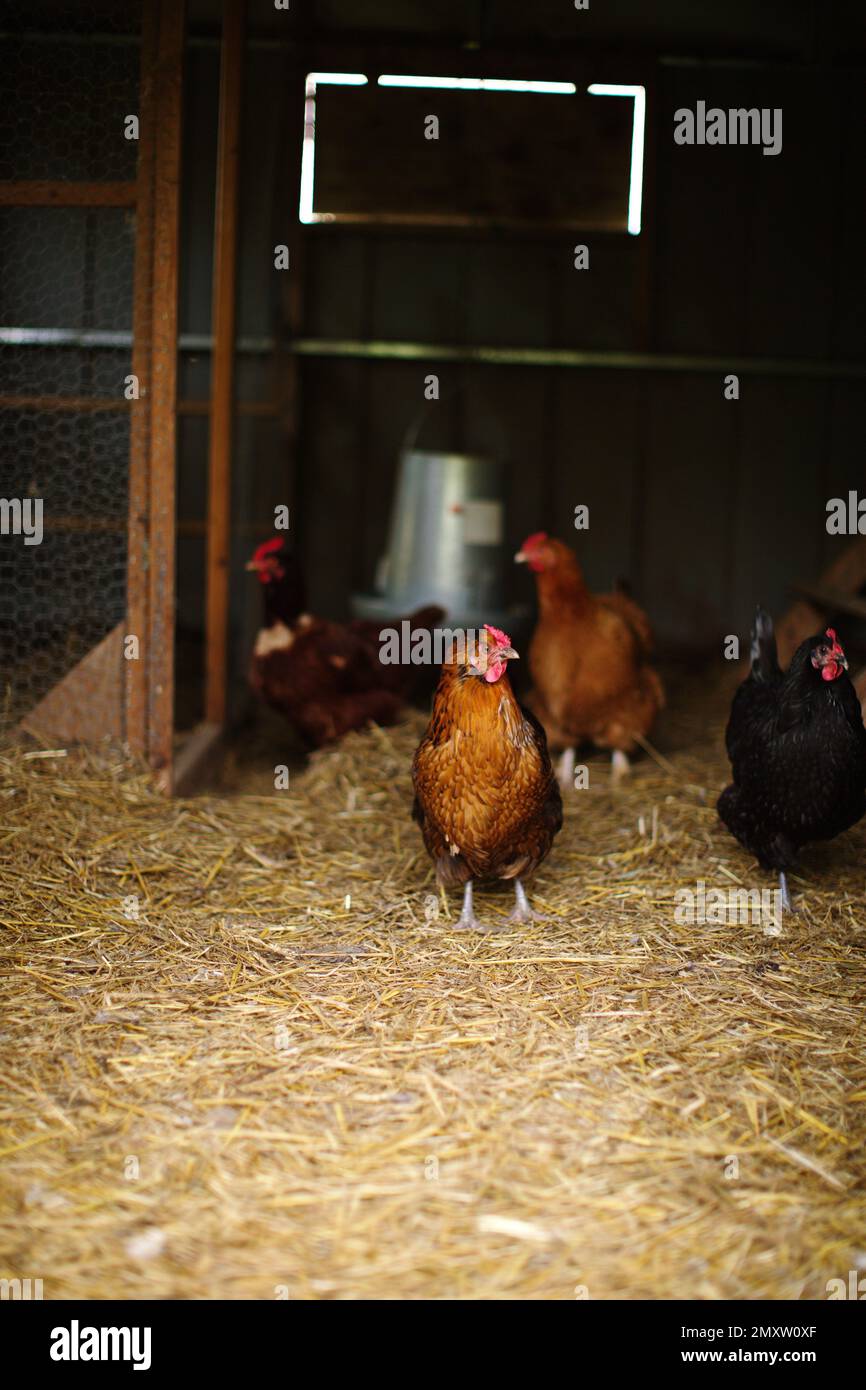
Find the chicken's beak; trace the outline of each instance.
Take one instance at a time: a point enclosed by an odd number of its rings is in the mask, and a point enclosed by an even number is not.
[[[514,556],[514,561],[517,563],[526,563],[528,559],[527,554],[523,550],[519,550]]]
[[[493,654],[494,660],[510,660],[519,659],[519,653],[511,647],[497,648]]]
[[[245,568],[247,572],[261,572],[263,567],[261,563],[255,559],[251,559],[246,565]]]

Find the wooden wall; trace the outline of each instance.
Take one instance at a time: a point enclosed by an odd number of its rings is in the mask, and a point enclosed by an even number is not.
[[[843,542],[825,533],[825,501],[853,487],[866,492],[864,381],[844,366],[863,361],[864,269],[860,249],[864,204],[861,70],[790,64],[748,67],[669,62],[647,53],[640,61],[655,93],[644,236],[313,226],[304,230],[303,338],[405,340],[443,344],[641,351],[723,359],[716,372],[545,368],[305,357],[300,360],[299,440],[294,454],[277,420],[240,420],[236,451],[238,516],[253,527],[278,501],[293,501],[293,525],[316,611],[344,617],[353,591],[369,589],[386,537],[398,453],[407,432],[422,413],[420,445],[489,451],[507,462],[509,543],[540,527],[574,540],[594,586],[628,577],[666,644],[703,649],[730,631],[745,631],[757,599],[779,611],[793,581],[813,579]],[[240,318],[241,336],[287,335],[283,288],[262,253],[272,242],[275,188],[285,165],[271,114],[282,71],[277,53],[252,48],[248,58]],[[188,139],[199,152],[198,188],[188,187],[186,322],[207,331],[216,51],[196,51]],[[700,100],[710,105],[783,108],[783,152],[774,159],[755,148],[679,147],[673,141],[674,110]],[[257,595],[241,569],[248,543],[239,533],[234,553],[232,648],[237,699],[257,616]],[[181,442],[181,504],[200,516],[207,426],[190,420]],[[181,539],[181,617],[193,627],[201,620],[201,540]],[[259,401],[279,392],[274,360],[252,353],[240,361],[241,392]],[[723,399],[724,362],[767,358],[767,370],[740,373],[740,401]],[[431,369],[440,375],[442,400],[424,407],[423,380]],[[591,530],[576,536],[571,520],[577,503],[590,505]],[[572,247],[578,239],[590,244],[591,270],[574,270]],[[527,598],[527,577],[515,567],[510,598]],[[599,80],[619,80],[616,52],[611,51]],[[329,66],[351,66],[337,49]]]
[[[317,607],[344,613],[350,591],[369,585],[386,533],[392,482],[401,440],[419,410],[425,413],[420,443],[491,451],[508,462],[510,540],[542,527],[574,538],[594,585],[628,575],[667,641],[695,645],[744,627],[757,598],[779,609],[791,582],[815,575],[839,543],[825,534],[826,498],[866,483],[862,444],[866,419],[864,380],[743,373],[739,402],[724,400],[722,372],[650,372],[307,360],[303,367],[300,531]],[[653,241],[650,324],[642,318],[642,238],[589,234],[591,269],[572,269],[572,237],[486,237],[309,229],[306,333],[317,338],[388,338],[450,343],[615,349],[721,357],[849,362],[863,359],[864,266],[856,244],[864,210],[858,85],[815,73],[659,66],[655,140],[656,191],[646,212]],[[678,147],[673,143],[673,112],[702,98],[709,104],[783,107],[783,153],[771,158],[754,148]],[[430,369],[440,374],[443,401],[423,408],[423,379]],[[571,517],[578,502],[590,504],[590,533],[574,537]]]

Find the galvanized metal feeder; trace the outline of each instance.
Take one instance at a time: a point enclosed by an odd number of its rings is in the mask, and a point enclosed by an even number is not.
[[[378,567],[376,593],[353,595],[352,605],[355,615],[373,620],[393,619],[422,605],[436,603],[445,608],[449,627],[477,627],[486,622],[507,630],[525,624],[527,606],[508,609],[505,602],[505,574],[508,561],[504,522],[504,468],[499,462],[479,455],[411,449],[402,454],[389,534],[388,550]]]

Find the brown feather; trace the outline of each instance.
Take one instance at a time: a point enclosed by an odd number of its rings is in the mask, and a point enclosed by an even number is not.
[[[457,666],[445,666],[436,692],[431,721],[412,763],[416,799],[414,812],[441,884],[458,884],[470,878],[509,879],[530,874],[546,856],[562,823],[561,798],[549,757],[544,733],[537,721],[521,709],[513,694],[507,674],[491,684]]]
[[[576,556],[562,541],[546,539],[543,548],[546,566],[536,574],[540,617],[530,646],[529,661],[534,687],[531,703],[545,727],[551,748],[559,749],[590,741],[601,747],[632,753],[651,728],[665,699],[659,674],[647,663],[652,637],[648,619],[636,603],[625,594],[593,595],[587,588]]]

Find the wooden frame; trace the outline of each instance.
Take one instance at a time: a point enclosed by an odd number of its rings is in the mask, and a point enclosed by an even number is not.
[[[156,81],[156,144],[153,175],[153,274],[151,288],[152,311],[150,377],[150,516],[148,566],[149,594],[148,636],[145,654],[149,678],[148,700],[149,762],[157,771],[162,790],[171,792],[174,721],[175,569],[176,533],[176,431],[180,188],[183,48],[185,12],[184,0],[161,0]]]
[[[80,397],[57,395],[32,395],[0,394],[0,409],[69,412],[79,414],[124,413],[134,408],[135,402],[114,397]],[[235,414],[257,417],[275,417],[281,412],[277,401],[236,401]],[[211,416],[212,404],[210,398],[178,400],[176,410],[177,416]]]
[[[87,412],[131,409],[127,536],[127,610],[125,620],[63,677],[21,724],[39,735],[62,729],[67,738],[123,737],[134,752],[152,762],[166,791],[171,789],[174,716],[175,502],[175,430],[178,326],[177,313],[181,95],[185,0],[145,0],[142,17],[139,158],[136,182],[25,181],[0,183],[0,205],[136,209],[132,368],[142,390],[137,401],[51,396],[4,396],[1,403],[8,408]],[[71,517],[60,519],[64,530],[110,529],[117,523]],[[139,638],[139,659],[124,660],[125,636]],[[100,700],[105,705],[95,720]]]
[[[244,0],[224,0],[220,83],[212,306],[213,347],[208,462],[208,520],[206,565],[205,674],[205,722],[221,727],[225,722],[227,707],[227,678],[231,485],[231,462],[234,427],[234,387],[238,210],[244,20]]]
[[[131,208],[136,206],[139,189],[139,182],[80,182],[62,180],[58,181],[0,181],[0,206],[104,207]]]
[[[134,280],[133,287],[133,347],[131,369],[140,381],[147,381],[150,369],[152,248],[153,238],[153,176],[156,116],[156,60],[159,22],[158,5],[152,1],[143,7],[142,23],[139,107],[140,127]],[[145,641],[148,627],[147,552],[149,524],[149,471],[150,412],[146,407],[133,411],[130,427],[130,455],[128,500],[127,631]],[[142,659],[125,663],[125,727],[127,744],[137,756],[147,757],[147,661]]]
[[[592,139],[585,148],[584,161],[589,164],[589,182],[608,177],[607,173],[613,165],[613,185],[596,191],[596,198],[585,208],[561,206],[542,213],[523,215],[505,204],[501,207],[478,207],[467,212],[452,204],[457,188],[427,188],[434,204],[445,198],[444,206],[431,207],[426,211],[407,211],[405,206],[387,208],[381,201],[386,189],[381,185],[370,207],[371,194],[345,185],[360,164],[356,154],[344,168],[336,155],[336,171],[332,170],[328,188],[322,189],[321,196],[325,206],[316,207],[317,192],[312,188],[307,189],[310,199],[304,218],[304,228],[331,227],[357,229],[431,229],[436,232],[540,232],[549,236],[600,233],[627,236],[630,211],[630,156],[618,140],[614,151],[605,145],[610,122],[591,95],[584,101],[585,93],[570,73],[569,80],[575,95],[556,97],[575,119],[588,122],[588,132]],[[363,147],[382,134],[381,123],[374,116],[369,103],[389,94],[418,103],[417,110],[441,110],[442,100],[447,104],[441,120],[452,120],[466,100],[470,108],[476,97],[469,99],[455,89],[435,89],[436,64],[422,64],[429,78],[417,78],[421,85],[415,90],[400,89],[396,82],[384,89],[375,87],[374,71],[384,67],[384,61],[375,60],[372,67],[367,53],[367,60],[358,69],[369,77],[365,84],[350,82],[340,84],[334,75],[319,90],[312,84],[306,95],[315,104],[328,92],[336,92],[338,112],[328,125],[332,148],[352,140],[352,127],[360,124]],[[542,179],[541,187],[534,180],[539,178],[539,155],[530,145],[521,150],[521,161],[513,160],[512,153],[493,149],[488,152],[492,159],[503,157],[512,178],[517,167],[524,168],[523,177],[532,179],[521,191],[521,203],[544,197],[544,189],[563,188],[570,182],[557,175]],[[513,100],[525,101],[544,110],[553,103],[551,97],[528,96],[515,90],[510,95],[491,89],[479,94],[509,107]],[[379,152],[375,165],[383,162],[391,174],[412,162],[394,152]],[[620,209],[619,162],[625,158],[626,199]],[[454,71],[464,65],[449,59],[445,64],[445,73],[459,81],[464,74]],[[628,131],[628,145],[631,149],[637,115],[637,100],[631,105],[631,125]],[[317,183],[318,189],[318,165],[323,163],[326,172],[329,162],[327,149],[316,153]],[[482,63],[481,71],[492,77],[486,50],[483,58],[474,60],[473,68]],[[567,140],[552,158],[570,157],[570,146]],[[510,134],[509,139],[524,131],[527,121],[524,116]],[[486,106],[488,132],[499,127]],[[307,132],[316,131],[322,122],[316,121],[313,126],[304,126],[304,146]],[[337,121],[343,126],[344,138],[335,140]],[[405,189],[405,197],[412,199],[422,190]],[[583,177],[574,180],[575,193],[586,182]],[[447,160],[450,147],[447,141],[441,155]],[[360,110],[354,111],[353,101],[361,101]],[[417,59],[406,71],[417,71]],[[459,196],[472,197],[465,187]],[[549,131],[557,131],[557,122],[553,121]],[[534,131],[539,122],[532,120],[530,128]],[[386,176],[386,186],[391,186],[392,178]],[[357,206],[338,206],[346,201]],[[420,101],[422,96],[430,102],[430,106]],[[582,103],[582,117],[576,117]],[[406,122],[397,120],[401,130]],[[486,196],[480,202],[492,202]]]

